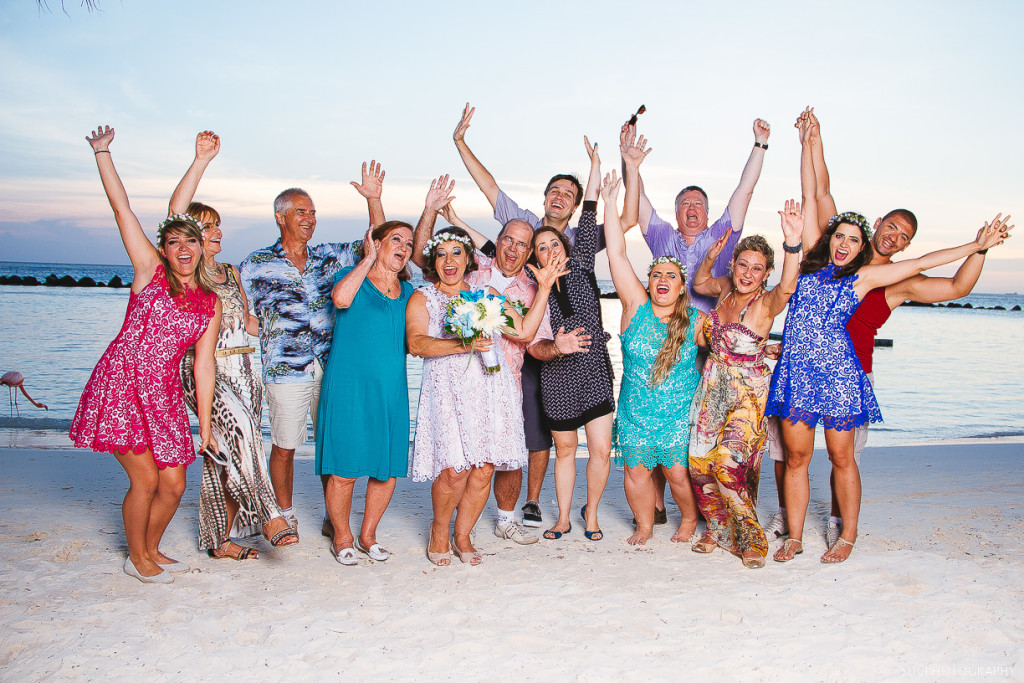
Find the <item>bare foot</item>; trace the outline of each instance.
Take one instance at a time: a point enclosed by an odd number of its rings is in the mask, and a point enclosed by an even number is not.
[[[855,544],[852,542],[840,537],[832,548],[827,551],[821,558],[821,563],[838,563],[847,560],[851,554]]]
[[[773,559],[778,562],[786,562],[791,560],[797,555],[803,553],[802,542],[800,539],[789,538],[785,541],[780,549],[774,554]]]
[[[157,575],[163,572],[165,570],[161,567],[149,557],[136,559],[132,559],[131,562],[142,576],[149,577]]]
[[[696,532],[697,526],[697,522],[683,520],[680,525],[676,533],[669,539],[673,542],[682,543],[688,542]]]
[[[638,527],[634,534],[627,538],[627,543],[631,545],[644,545],[653,535],[653,527]]]
[[[165,555],[157,549],[154,553],[151,549],[150,554],[150,558],[156,565],[167,565],[176,563],[177,561]],[[144,573],[139,565],[135,565],[139,569],[140,573]]]

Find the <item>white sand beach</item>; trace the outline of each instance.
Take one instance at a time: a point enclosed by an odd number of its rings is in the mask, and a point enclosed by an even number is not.
[[[572,534],[524,548],[493,537],[493,501],[476,529],[477,545],[487,553],[482,566],[433,567],[423,555],[430,509],[428,485],[401,481],[378,538],[396,555],[386,563],[343,567],[333,560],[319,531],[323,503],[310,460],[297,462],[296,503],[303,541],[295,548],[275,550],[262,541],[259,562],[213,560],[195,551],[198,469],[191,472],[188,492],[165,538],[163,550],[194,567],[171,585],[144,585],[121,572],[126,551],[119,506],[128,482],[111,456],[71,450],[0,449],[0,678],[7,680],[212,680],[239,674],[259,680],[332,680],[352,676],[373,680],[787,680],[951,680],[1024,677],[1024,443],[983,440],[957,443],[868,449],[864,455],[861,534],[851,560],[835,567],[820,564],[827,507],[827,457],[819,451],[811,465],[812,497],[804,553],[792,562],[749,571],[722,550],[704,557],[668,540],[679,513],[670,505],[670,523],[642,550],[627,546],[631,515],[622,494],[622,473],[613,470],[600,515],[605,540],[586,542],[576,514]],[[760,507],[763,521],[776,509],[770,464],[765,466]],[[553,514],[553,487],[547,482],[542,507]],[[582,506],[583,460],[578,460],[577,503]]]

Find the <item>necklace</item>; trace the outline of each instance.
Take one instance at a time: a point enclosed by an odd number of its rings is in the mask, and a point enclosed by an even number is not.
[[[371,281],[375,284],[379,290],[386,288],[386,295],[389,298],[394,298],[393,293],[394,287],[398,282],[397,276],[390,278],[386,278],[386,275],[382,274],[377,271],[371,271],[370,276]]]

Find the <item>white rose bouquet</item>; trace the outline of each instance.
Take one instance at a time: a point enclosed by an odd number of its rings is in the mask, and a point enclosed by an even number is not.
[[[481,358],[487,373],[496,373],[501,370],[499,337],[504,332],[508,333],[514,326],[513,320],[504,310],[504,297],[490,294],[482,290],[462,291],[459,296],[452,299],[448,304],[443,329],[449,334],[461,339],[464,344],[474,344],[476,339],[487,336],[493,340],[493,344],[487,351],[481,352]]]

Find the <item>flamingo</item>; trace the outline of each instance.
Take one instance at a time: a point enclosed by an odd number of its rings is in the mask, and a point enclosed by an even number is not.
[[[47,405],[37,402],[31,398],[24,388],[24,378],[22,374],[15,371],[11,371],[0,376],[0,385],[4,386],[8,386],[9,389],[12,417],[16,409],[18,410],[18,417],[20,417],[20,410],[17,405],[17,396],[13,389],[18,388],[21,392],[34,406],[48,410]]]

